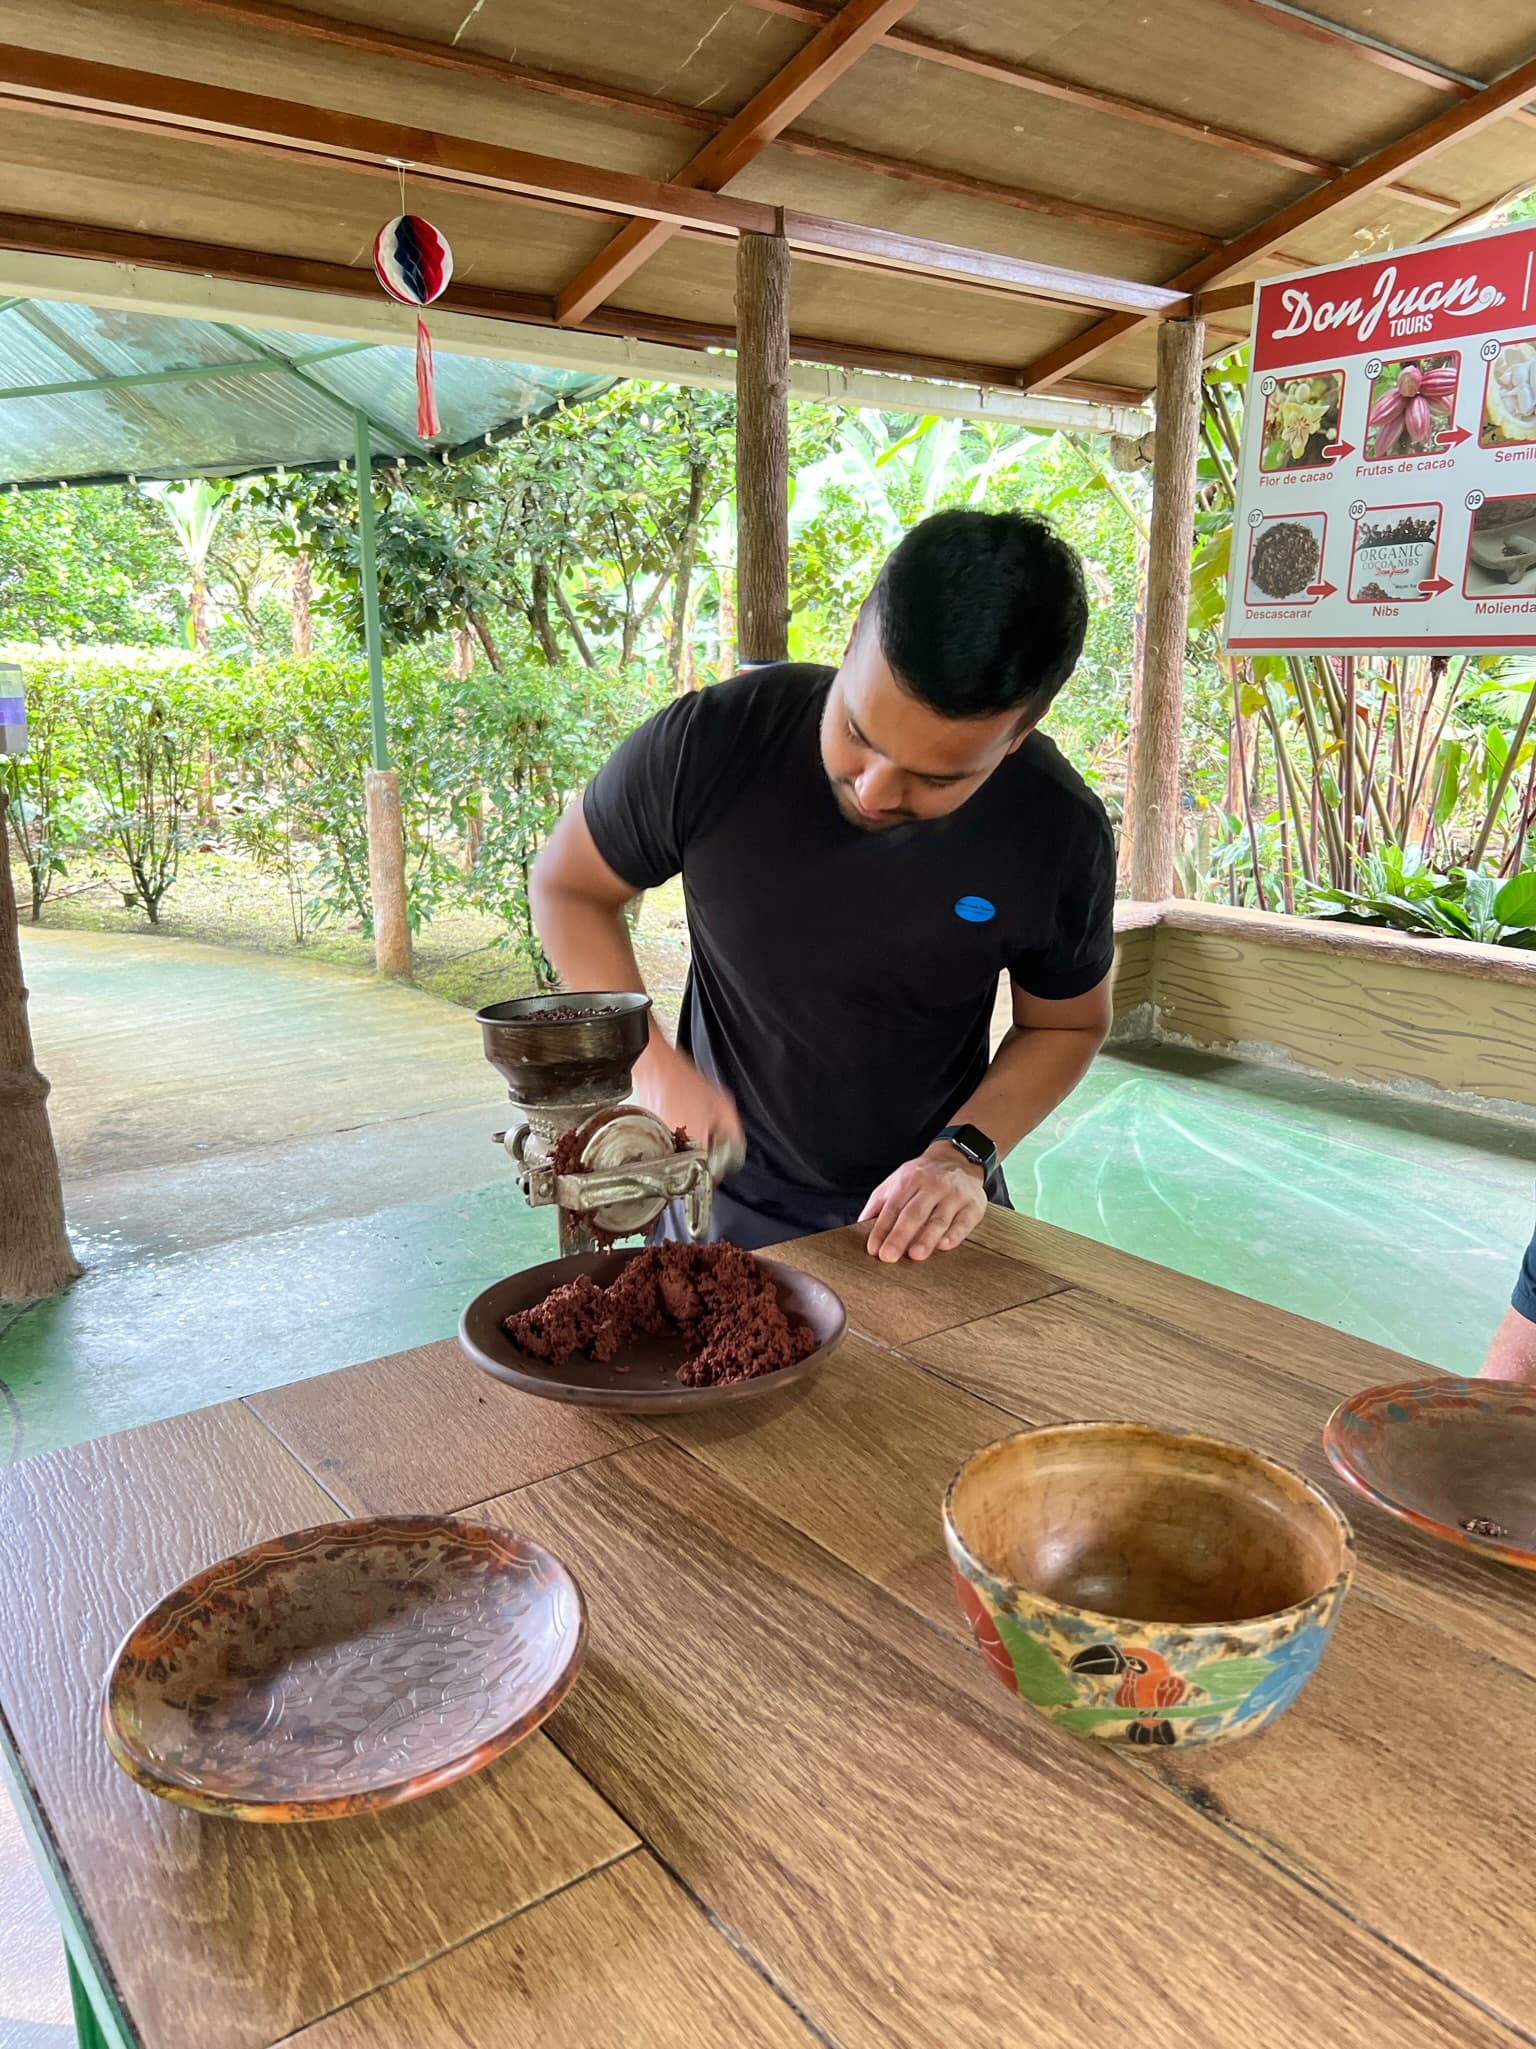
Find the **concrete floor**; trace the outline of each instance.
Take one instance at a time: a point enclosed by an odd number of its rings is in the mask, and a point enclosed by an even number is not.
[[[0,1309],[0,1463],[450,1334],[463,1303],[495,1276],[554,1254],[552,1218],[523,1208],[493,1134],[503,1105],[470,1014],[432,998],[322,965],[138,936],[41,931],[23,938],[39,1059],[48,1075],[75,1243],[88,1272],[64,1297],[23,1311]],[[1473,1371],[1505,1302],[1530,1225],[1536,1127],[1483,1120],[1282,1074],[1165,1053],[1101,1058],[1085,1084],[1008,1163],[1016,1204],[1071,1228],[1462,1372]],[[72,2035],[58,1941],[14,1820],[0,1796],[0,2049],[61,2049]]]

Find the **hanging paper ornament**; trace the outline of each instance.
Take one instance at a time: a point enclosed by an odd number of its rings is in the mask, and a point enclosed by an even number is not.
[[[422,308],[438,299],[451,281],[453,262],[450,246],[438,229],[420,216],[402,212],[382,228],[374,245],[374,266],[381,285],[396,301]],[[441,432],[434,394],[432,345],[424,319],[418,311],[416,372],[418,400],[417,437],[429,441]]]

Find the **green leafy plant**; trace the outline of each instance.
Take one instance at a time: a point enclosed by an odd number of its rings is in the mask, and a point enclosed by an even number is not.
[[[37,922],[55,881],[68,873],[66,855],[88,837],[83,813],[78,731],[68,671],[62,664],[40,663],[29,666],[26,689],[29,753],[0,759],[0,776],[8,797],[7,819],[14,844],[28,875],[31,921]]]
[[[162,899],[174,882],[179,867],[195,785],[196,733],[167,690],[148,687],[143,679],[125,691],[98,689],[82,703],[79,715],[81,754],[86,777],[105,808],[104,836],[121,853],[130,874],[124,902],[140,904],[151,924],[158,924]]]
[[[1441,937],[1536,948],[1536,871],[1527,871],[1509,880],[1460,867],[1444,874],[1431,868],[1418,850],[1391,846],[1364,855],[1359,864],[1359,882],[1351,888],[1317,887],[1306,892],[1303,906],[1311,915]]]

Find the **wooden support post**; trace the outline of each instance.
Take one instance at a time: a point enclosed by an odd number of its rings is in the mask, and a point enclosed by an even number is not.
[[[408,980],[412,973],[412,945],[407,913],[407,888],[398,774],[389,767],[386,708],[382,672],[382,635],[378,590],[370,431],[367,418],[358,411],[355,423],[360,552],[360,575],[370,699],[372,765],[365,773],[365,808],[376,966],[379,975]]]
[[[1201,398],[1204,323],[1197,321],[1165,321],[1159,331],[1156,429],[1144,658],[1140,715],[1131,737],[1127,830],[1132,838],[1131,893],[1137,900],[1159,902],[1172,895],[1179,820],[1183,690]]]
[[[55,1294],[83,1271],[74,1257],[67,1235],[59,1167],[46,1106],[48,1083],[36,1067],[26,1008],[27,998],[20,953],[17,907],[10,863],[6,792],[0,787],[0,1302],[30,1302]]]
[[[787,660],[789,612],[788,546],[789,248],[783,237],[744,232],[738,239],[736,291],[737,351],[736,479],[738,531],[737,607],[738,659],[744,666]]]
[[[412,945],[407,913],[407,896],[398,773],[392,769],[365,771],[366,816],[376,965],[379,975],[408,980],[412,972]]]

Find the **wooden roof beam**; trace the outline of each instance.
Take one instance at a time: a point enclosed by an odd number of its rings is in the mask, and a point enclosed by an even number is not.
[[[1150,314],[1176,310],[1186,295],[1166,287],[1088,273],[804,214],[789,216],[766,205],[386,121],[12,46],[0,46],[0,90],[65,118],[158,123],[205,143],[289,154],[297,150],[375,170],[402,164],[439,181],[533,203],[575,204],[600,213],[647,216],[679,228],[727,238],[741,232],[787,233],[797,254],[829,262],[924,276],[932,281],[1058,304]]]
[[[1485,89],[1486,82],[1403,49],[1374,36],[1329,19],[1288,0],[1221,0],[1229,9],[1263,21],[1265,25],[1311,43],[1344,52],[1428,88],[1469,100]],[[1511,110],[1511,118],[1536,124],[1536,112],[1527,106]]]
[[[119,265],[356,298],[377,306],[382,302],[372,270],[314,259],[40,217],[0,213],[0,248],[35,255]],[[1007,391],[1021,390],[1021,373],[1007,366],[859,345],[812,335],[791,334],[791,357],[802,362]],[[733,328],[607,305],[574,332],[612,335],[689,349],[734,349]],[[456,278],[438,305],[444,310],[540,327],[555,327],[554,299],[507,289],[469,285]],[[1053,395],[1111,405],[1140,405],[1145,395],[1139,389],[1092,380],[1066,380]]]
[[[284,0],[159,0],[165,7],[341,48],[481,77],[499,84],[605,110],[622,111],[715,135],[732,117],[716,111],[461,46],[440,43],[287,5]],[[1106,208],[832,140],[792,125],[776,138],[774,148],[919,185],[1095,227],[1203,249],[1218,247],[1220,237],[1154,216]],[[1398,187],[1398,197],[1451,218],[1462,210],[1457,200],[1415,187]],[[1278,160],[1318,175],[1339,175],[1342,165],[1281,151]],[[1223,132],[1177,115],[1168,117],[1195,139],[1221,144]],[[831,10],[795,10],[813,22],[832,19]],[[1158,110],[1148,110],[1160,127],[1168,123]],[[1122,112],[1138,103],[1116,102]]]
[[[900,27],[882,36],[880,46],[918,60],[928,61],[1099,113],[1121,118],[1292,170],[1331,179],[1343,174],[1343,165],[1123,95],[1084,85],[1022,63]],[[834,0],[743,0],[746,6],[807,23],[827,20],[835,14]],[[1458,203],[1442,195],[1409,186],[1393,185],[1397,197],[1448,215],[1460,211]]]
[[[915,0],[845,0],[845,4],[747,104],[673,176],[673,182],[710,191],[721,190],[915,4]],[[630,222],[557,296],[557,316],[561,324],[576,324],[588,316],[669,239],[673,230],[664,223],[644,219]]]
[[[1381,188],[1403,170],[1410,170],[1444,148],[1497,121],[1536,92],[1535,57],[1505,75],[1474,98],[1459,103],[1370,156],[1333,183],[1284,208],[1213,255],[1203,258],[1171,280],[1172,286],[1197,296],[1244,266],[1278,248],[1289,235],[1320,220],[1356,198]],[[1045,389],[1077,371],[1145,322],[1122,313],[1094,324],[1082,335],[1039,358],[1024,372],[1027,389]]]

